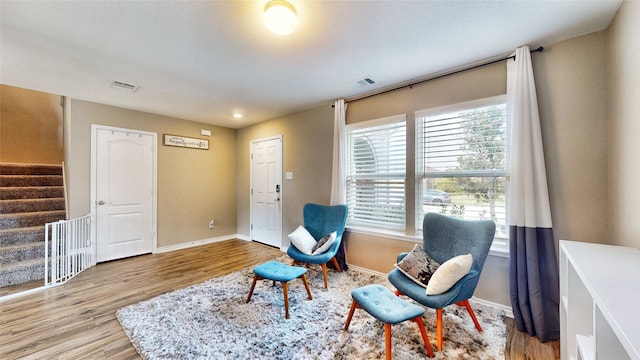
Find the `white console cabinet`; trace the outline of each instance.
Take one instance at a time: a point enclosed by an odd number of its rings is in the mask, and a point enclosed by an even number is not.
[[[561,360],[622,360],[627,359],[640,360],[640,249],[633,248],[560,240],[560,282],[561,356]]]

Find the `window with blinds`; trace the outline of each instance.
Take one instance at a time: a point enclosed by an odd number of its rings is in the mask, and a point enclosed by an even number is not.
[[[346,189],[347,203],[349,207],[348,226],[363,227],[369,227],[405,231],[405,188],[406,166],[406,123],[405,116],[401,115],[357,124],[347,127],[346,136],[347,161],[346,168]]]
[[[467,219],[493,219],[497,226],[496,237],[506,237],[506,198],[509,175],[507,168],[507,130],[505,96],[501,96],[472,102],[450,106],[446,108],[420,112],[416,113],[416,188],[416,229],[421,230],[423,217],[426,212],[438,212]]]

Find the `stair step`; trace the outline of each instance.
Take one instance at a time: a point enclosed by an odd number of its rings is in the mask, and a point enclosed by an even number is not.
[[[10,264],[10,263],[45,258],[45,241],[38,242],[23,244],[0,247],[0,264]]]
[[[65,208],[65,203],[64,198],[45,198],[43,199],[22,199],[0,200],[0,214],[43,211],[64,210]]]
[[[30,164],[8,163],[0,164],[0,174],[3,175],[62,175],[62,165],[42,164]]]
[[[0,175],[0,187],[14,187],[37,186],[63,186],[63,179],[61,175]]]
[[[44,225],[39,225],[41,226],[25,227],[21,228],[5,229],[0,230],[0,247],[3,246],[17,245],[29,243],[34,242],[39,242],[45,240],[45,230]]]
[[[66,212],[63,210],[55,210],[57,211],[36,212],[9,214],[0,214],[0,229],[5,229],[36,226],[51,222],[55,222],[66,218]]]
[[[0,187],[0,199],[22,199],[45,198],[60,198],[64,197],[64,190],[62,186],[42,186],[40,187]]]
[[[16,262],[9,264],[0,264],[0,287],[3,287],[20,284],[36,280],[44,280],[44,273],[45,269],[44,258],[38,259]]]

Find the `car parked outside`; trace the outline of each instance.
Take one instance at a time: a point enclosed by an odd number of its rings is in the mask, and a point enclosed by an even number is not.
[[[445,203],[451,203],[451,198],[449,193],[434,189],[426,189],[423,194],[423,201],[425,205],[431,204],[433,205],[437,205]]]

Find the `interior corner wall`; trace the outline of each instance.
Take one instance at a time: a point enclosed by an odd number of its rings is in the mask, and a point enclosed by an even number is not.
[[[640,143],[638,139],[640,135],[640,49],[637,44],[640,31],[640,2],[632,1],[624,1],[607,33],[608,49],[608,99],[609,135],[610,150],[609,155],[609,187],[604,189],[609,191],[609,201],[611,210],[608,217],[610,224],[610,237],[614,245],[640,247],[640,223],[638,213],[638,204],[640,204]]]
[[[0,85],[0,162],[17,163],[48,164],[61,164],[64,157],[63,142],[63,114],[60,96],[6,85]]]
[[[310,202],[329,205],[333,150],[333,129],[334,113],[330,103],[311,110],[264,122],[238,130],[237,145],[237,216],[238,222],[237,233],[249,238],[251,217],[250,208],[250,147],[251,141],[282,135],[283,139],[283,172],[293,172],[293,180],[286,180],[283,175],[282,194],[283,235],[282,242],[284,248],[289,246],[288,234],[303,223],[302,210],[304,204]]]
[[[96,124],[158,133],[157,156],[157,247],[164,247],[220,237],[236,236],[236,130],[190,121],[77,100],[69,100],[67,110],[71,127],[68,156],[66,160],[71,185],[69,195],[71,217],[77,217],[90,213],[90,175],[91,125]],[[163,134],[168,134],[199,138],[201,128],[212,132],[209,142],[209,150],[203,150],[162,145]],[[216,225],[211,231],[208,227],[209,219],[214,219]]]
[[[558,251],[558,240],[562,239],[595,243],[609,243],[608,216],[610,207],[607,193],[608,183],[607,175],[608,161],[606,69],[606,31],[601,31],[546,46],[542,54],[533,56],[533,62],[539,106],[554,235]]]

